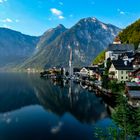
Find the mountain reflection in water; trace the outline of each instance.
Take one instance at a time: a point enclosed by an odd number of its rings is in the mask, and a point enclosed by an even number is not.
[[[75,84],[72,82],[66,83],[68,84],[61,83],[58,85],[51,81],[46,79],[40,79],[39,75],[33,74],[20,74],[12,73],[14,74],[6,73],[1,73],[0,76],[0,140],[8,140],[12,139],[17,140],[33,140],[56,139],[68,139],[93,140],[93,127],[100,123],[101,125],[107,122],[112,123],[108,116],[105,105],[100,97],[96,97],[95,93],[90,93],[80,87],[80,85]]]

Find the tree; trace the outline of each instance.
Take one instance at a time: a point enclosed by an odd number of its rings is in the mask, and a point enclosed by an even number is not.
[[[136,120],[136,116],[138,115],[135,110],[136,109],[134,109],[128,105],[127,99],[124,95],[120,93],[119,95],[118,93],[117,100],[117,105],[114,111],[111,116],[113,120],[123,133],[122,132],[123,140],[127,140],[131,138],[131,139],[135,139],[138,133],[137,126],[138,124]],[[139,117],[140,119],[140,116]]]
[[[96,65],[100,63],[103,63],[105,59],[105,50],[104,50],[100,53],[99,54],[93,61],[93,64]]]
[[[128,102],[127,97],[124,96],[124,93],[118,93],[116,96],[117,100],[116,102],[116,106],[114,110],[111,115],[113,121],[116,125],[116,127],[112,126],[108,127],[106,131],[101,128],[97,128],[95,131],[95,136],[101,140],[132,140],[136,140],[137,136],[140,135],[140,108],[134,108],[130,106],[129,106]]]
[[[122,43],[126,44],[124,43],[134,44],[135,46],[135,48],[136,50],[140,42],[140,19],[138,20],[134,23],[129,26],[121,32],[120,31],[119,36],[122,42]]]

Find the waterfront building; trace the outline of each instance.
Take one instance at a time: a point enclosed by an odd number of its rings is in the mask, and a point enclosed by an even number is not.
[[[109,57],[111,60],[116,60],[120,59],[121,56],[123,58],[124,56],[130,59],[132,59],[134,54],[135,48],[134,50],[134,45],[132,44],[121,44],[121,42],[118,37],[116,37],[113,43],[114,44],[109,44],[109,45],[106,51],[105,55],[105,59],[106,61]]]
[[[131,80],[129,78],[129,74],[133,69],[132,63],[128,62],[130,61],[118,60],[113,60],[111,66],[109,70],[109,77],[113,79],[117,79],[119,82],[123,82]]]
[[[128,102],[131,106],[136,107],[140,107],[140,84],[139,84],[135,82],[126,82],[125,88],[126,92],[126,96],[127,95],[129,99]]]

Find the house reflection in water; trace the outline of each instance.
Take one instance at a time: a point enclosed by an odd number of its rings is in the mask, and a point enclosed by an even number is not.
[[[35,82],[33,83],[36,95],[38,98],[42,106],[47,110],[54,112],[60,116],[62,116],[66,113],[69,112],[79,120],[83,122],[93,122],[98,120],[104,117],[106,117],[108,116],[104,103],[103,103],[101,98],[95,97],[97,96],[93,93],[90,93],[87,91],[81,88],[80,85],[77,85],[72,82],[74,81],[69,81],[69,83],[68,84],[64,84],[60,83],[63,81],[57,82],[57,85],[53,85],[50,80],[42,80],[41,79],[39,84],[38,81],[32,80]]]
[[[46,79],[44,80],[39,77],[39,75],[33,74],[34,75],[20,74],[0,74],[0,134],[0,138],[4,140],[14,139],[15,140],[36,140],[34,139],[40,140],[49,139],[54,140],[59,139],[57,140],[65,139],[70,140],[72,139],[89,140],[93,139],[93,125],[95,125],[99,122],[105,123],[107,120],[111,120],[108,116],[105,105],[101,98],[96,97],[95,93],[90,93],[83,89],[79,85],[69,81],[61,82],[54,82]]]

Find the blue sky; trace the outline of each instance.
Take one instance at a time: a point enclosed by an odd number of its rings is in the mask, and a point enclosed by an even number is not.
[[[140,18],[140,1],[138,0],[0,0],[0,27],[5,27],[13,29],[29,35],[40,35],[48,29],[56,26],[60,23],[69,28],[70,27],[76,23],[82,18],[89,17],[95,17],[100,20],[106,23],[110,23],[122,28],[123,28]]]

